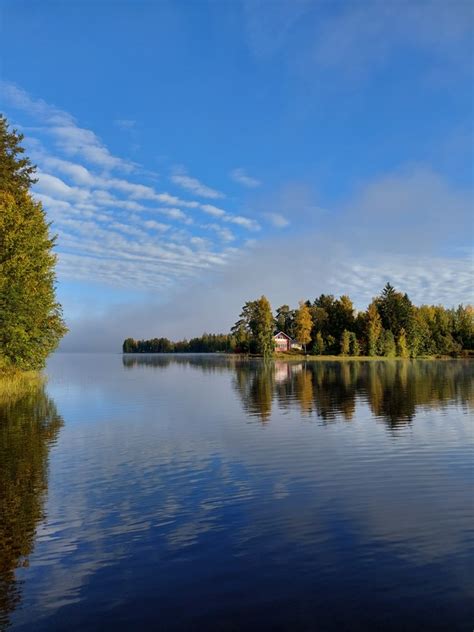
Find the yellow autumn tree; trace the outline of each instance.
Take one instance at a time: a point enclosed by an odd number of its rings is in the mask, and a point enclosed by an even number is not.
[[[306,345],[311,341],[312,320],[310,311],[307,305],[302,301],[299,302],[299,307],[296,311],[295,318],[295,336],[298,343],[302,345],[306,354]]]

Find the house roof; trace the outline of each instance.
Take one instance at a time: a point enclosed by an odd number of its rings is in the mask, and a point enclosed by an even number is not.
[[[280,331],[274,335],[273,338],[275,338],[281,335],[282,335],[287,339],[291,341],[292,340],[290,336],[288,336],[285,332],[281,331]]]

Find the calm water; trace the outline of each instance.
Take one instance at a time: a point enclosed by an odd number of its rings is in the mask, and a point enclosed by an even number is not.
[[[49,363],[47,388],[0,411],[0,623],[16,630],[50,631],[55,630],[471,630],[474,622],[474,547],[472,387],[473,363],[466,361],[284,364],[266,365],[217,356],[55,355]]]

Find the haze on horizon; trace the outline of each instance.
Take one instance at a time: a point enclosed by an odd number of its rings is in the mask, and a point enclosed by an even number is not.
[[[6,0],[1,7],[1,110],[24,135],[27,152],[39,167],[35,195],[42,201],[58,237],[58,293],[70,331],[62,345],[63,350],[119,350],[123,337],[190,337],[206,331],[228,332],[244,301],[266,294],[274,307],[326,293],[349,294],[358,308],[362,309],[388,280],[416,303],[472,303],[473,43],[474,9],[471,2],[352,2],[330,3],[284,0],[276,2],[97,2],[39,3]]]

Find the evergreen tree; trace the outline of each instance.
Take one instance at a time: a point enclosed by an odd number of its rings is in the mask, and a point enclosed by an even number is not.
[[[288,305],[282,305],[277,309],[276,314],[275,323],[276,331],[282,331],[291,337],[295,336],[294,335],[294,330],[293,329],[295,312],[290,309]]]
[[[382,291],[381,295],[375,301],[382,323],[384,329],[392,331],[394,336],[398,336],[403,327],[407,333],[411,332],[413,324],[413,306],[407,295],[396,291],[390,283],[387,283]]]
[[[34,182],[33,175],[35,171],[28,158],[22,157],[23,149],[19,143],[23,137],[14,131],[10,132],[4,117],[0,117],[0,330],[0,353],[10,364],[22,369],[38,369],[43,367],[47,356],[53,351],[66,331],[61,308],[55,298],[55,269],[56,257],[52,251],[55,240],[50,234],[44,210],[39,202],[34,201],[28,191],[29,185]]]
[[[333,336],[329,334],[326,338],[325,340],[325,344],[326,350],[325,348],[326,355],[335,354],[338,352],[338,344],[334,336]]]
[[[299,308],[296,312],[295,319],[295,336],[298,341],[303,347],[306,354],[306,346],[311,340],[312,321],[310,311],[308,305],[302,301],[300,301]]]
[[[10,130],[6,118],[0,113],[0,191],[10,193],[16,196],[23,193],[27,193],[31,185],[37,181],[34,177],[36,169],[31,163],[29,158],[24,155],[24,149],[20,144],[24,137],[14,129]]]

